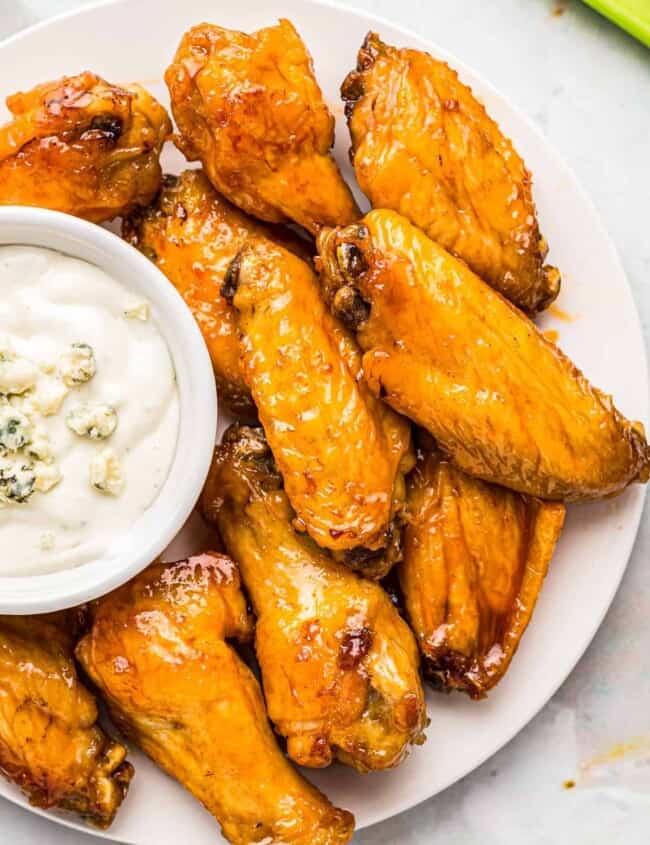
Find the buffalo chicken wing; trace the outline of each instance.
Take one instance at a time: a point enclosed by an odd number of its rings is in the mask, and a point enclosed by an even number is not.
[[[316,276],[309,265],[272,243],[259,241],[243,249],[232,266],[224,290],[234,303],[241,337],[241,370],[254,398],[267,439],[284,480],[284,489],[297,515],[297,526],[305,529],[318,544],[339,554],[348,564],[372,577],[382,577],[399,555],[399,518],[404,498],[404,471],[412,465],[409,423],[374,396],[361,377],[361,354],[352,336],[328,310],[322,300]]]
[[[349,74],[342,87],[352,141],[352,155],[357,180],[374,207],[398,210],[450,252],[464,260],[477,274],[521,308],[532,313],[548,306],[559,293],[560,279],[557,269],[543,264],[548,247],[540,234],[531,191],[531,176],[519,155],[478,101],[448,65],[421,51],[390,47],[371,32],[359,52],[357,70]]]
[[[465,690],[473,699],[482,697],[504,676],[531,617],[564,520],[564,505],[533,499],[467,476],[436,452],[421,455],[408,483],[408,519],[404,541],[404,559],[398,571],[407,614],[423,656],[426,675],[440,688]]]
[[[236,845],[259,843],[286,843],[290,845],[343,845],[352,837],[353,817],[335,807],[291,767],[278,748],[266,716],[263,699],[255,677],[227,641],[249,639],[252,627],[234,563],[218,554],[203,554],[178,563],[153,565],[134,580],[97,602],[91,631],[77,647],[78,658],[104,696],[115,723],[159,765],[194,794],[218,820],[228,841]]]
[[[419,659],[414,637],[380,586],[361,577],[331,559],[308,538],[295,532],[292,523],[294,517],[261,429],[233,426],[226,432],[222,446],[218,447],[203,497],[203,511],[208,520],[216,522],[228,550],[238,562],[257,617],[256,647],[269,715],[279,733],[286,738],[288,755],[302,766],[327,767],[335,758],[361,771],[390,768],[402,761],[411,743],[420,743],[425,722],[425,707],[419,675]]]
[[[163,143],[171,132],[171,125],[165,109],[139,85],[111,85],[93,73],[86,73],[39,85],[30,91],[15,94],[6,100],[13,120],[0,128],[0,205],[19,205],[36,206],[65,212],[99,223],[126,213],[137,206],[147,205],[155,195],[162,181],[159,157]]]
[[[282,19],[278,24],[249,35],[204,23],[191,29],[183,37],[165,77],[170,93],[172,108],[180,133],[175,141],[189,160],[200,160],[214,186],[233,203],[254,216],[270,222],[295,221],[314,233],[321,224],[334,225],[352,222],[360,214],[330,152],[334,136],[334,120],[325,103],[314,75],[311,57],[291,22]]]
[[[73,627],[73,614],[46,617],[0,616],[0,771],[19,786],[36,807],[72,810],[96,826],[105,828],[110,825],[126,793],[133,774],[133,767],[125,760],[126,748],[109,738],[97,724],[98,712],[94,698],[78,679],[73,658],[74,642],[69,632]]]
[[[364,352],[363,370],[373,390],[398,411],[412,418],[435,438],[440,448],[468,474],[549,500],[588,500],[616,493],[635,480],[647,481],[650,470],[650,451],[640,423],[630,423],[615,408],[610,397],[593,387],[571,361],[527,318],[457,260],[396,212],[378,210],[370,212],[359,225],[323,232],[319,239],[323,288],[332,309],[357,327],[357,338]]]

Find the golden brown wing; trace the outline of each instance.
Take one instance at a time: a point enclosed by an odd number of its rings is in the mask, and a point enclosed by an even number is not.
[[[226,432],[222,446],[218,448],[202,500],[206,518],[217,523],[228,550],[238,562],[257,616],[256,645],[269,715],[279,733],[287,738],[288,755],[301,765],[315,767],[326,766],[335,758],[362,771],[390,768],[403,760],[411,743],[421,743],[426,719],[416,643],[412,634],[380,586],[357,575],[338,564],[292,527],[292,513],[261,429],[233,426]]]
[[[352,837],[354,821],[350,814],[335,807],[291,767],[278,748],[267,719],[258,682],[227,641],[249,639],[252,629],[235,564],[225,556],[209,553],[171,564],[155,564],[129,583],[97,602],[91,632],[78,644],[77,657],[101,691],[118,726],[160,766],[195,795],[218,820],[227,839],[234,845],[268,842],[296,845],[343,845]]]
[[[383,43],[376,34],[370,32],[359,52],[357,71],[350,72],[342,87],[352,140],[352,156],[357,180],[374,207],[397,210],[426,232],[434,240],[467,263],[482,278],[524,310],[532,312],[546,308],[560,292],[560,277],[557,269],[543,265],[548,246],[540,235],[531,189],[531,177],[518,153],[451,67],[418,50],[394,48]]]
[[[390,405],[425,428],[460,468],[472,475],[540,498],[555,500],[587,500],[616,493],[635,480],[647,481],[650,470],[650,451],[640,424],[628,422],[614,407],[610,398],[594,388],[568,358],[539,332],[534,324],[457,260],[394,211],[373,211],[358,225],[323,233],[320,239],[324,288],[335,312],[357,313],[357,338],[364,352],[363,369],[370,384]]]
[[[467,476],[438,453],[422,454],[408,482],[408,520],[404,540],[404,559],[398,570],[407,613],[423,656],[425,671],[437,687],[466,691],[473,699],[483,697],[505,674],[531,617],[565,518],[563,504],[542,502]]]
[[[133,768],[125,759],[127,749],[109,738],[96,723],[98,714],[94,698],[78,680],[73,659],[73,641],[66,631],[69,619],[61,615],[53,621],[38,617],[0,617],[0,772],[20,787],[33,805],[43,808],[56,808],[74,811],[96,826],[105,828],[110,825],[126,793],[133,774]]]
[[[314,233],[320,224],[347,224],[359,216],[358,209],[330,153],[334,137],[334,120],[325,103],[313,72],[312,60],[296,30],[288,20],[250,35],[207,24],[192,28],[183,37],[173,61],[165,75],[171,98],[172,109],[180,134],[176,142],[189,160],[200,160],[214,186],[236,205],[253,215],[270,222],[293,220]]]
[[[235,305],[241,338],[241,368],[256,404],[270,446],[284,481],[286,493],[297,514],[299,528],[306,530],[319,545],[339,553],[348,564],[372,577],[383,577],[399,554],[399,515],[404,499],[404,472],[412,466],[409,422],[397,415],[373,395],[361,377],[361,355],[351,335],[329,312],[321,297],[318,281],[310,265],[268,241],[258,241],[244,248],[229,271],[226,292]]]
[[[42,84],[29,91],[15,94],[7,99],[7,105],[14,119],[0,128],[0,205],[12,204],[34,206],[63,211],[96,222],[106,221],[152,200],[160,185],[161,177],[159,157],[162,146],[172,129],[165,109],[139,85],[111,85],[93,73],[85,73]]]
[[[273,238],[302,255],[308,255],[308,244],[281,227],[264,226],[235,208],[215,191],[201,170],[186,170],[178,176],[165,176],[162,188],[153,204],[144,210],[137,210],[124,220],[123,237],[149,257],[170,280],[185,300],[199,324],[210,353],[221,398],[235,413],[250,416],[254,414],[254,407],[248,389],[239,370],[239,343],[232,309],[220,293],[228,266],[247,241],[252,238]]]

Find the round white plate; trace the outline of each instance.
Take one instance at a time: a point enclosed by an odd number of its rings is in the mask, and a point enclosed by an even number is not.
[[[295,0],[270,7],[267,0],[242,0],[228,5],[207,0],[121,0],[55,19],[26,31],[0,45],[0,96],[42,81],[89,68],[113,81],[141,81],[166,103],[162,75],[185,28],[204,20],[248,31],[273,23],[278,14],[293,20],[314,57],[318,79],[337,118],[336,156],[351,180],[347,156],[349,141],[337,88],[346,72],[354,66],[358,48],[367,30],[376,29],[388,42],[425,49],[453,64],[513,140],[532,171],[541,227],[551,246],[551,261],[563,270],[563,291],[557,304],[571,319],[543,317],[543,326],[559,330],[559,343],[596,384],[614,394],[619,408],[631,418],[646,421],[648,382],[644,346],[633,301],[620,261],[594,209],[571,172],[532,124],[478,75],[441,49],[386,21],[335,6]],[[394,772],[362,776],[339,766],[308,774],[336,803],[353,811],[361,828],[412,807],[467,774],[513,737],[537,712],[569,674],[597,630],[623,575],[640,519],[645,489],[637,485],[615,500],[572,508],[533,620],[506,678],[485,702],[474,703],[459,695],[443,696],[430,693],[428,741]],[[176,845],[180,841],[209,845],[220,841],[216,823],[191,796],[138,753],[132,753],[137,773],[126,801],[107,836],[136,845]],[[14,787],[0,780],[0,794],[26,807],[27,803]],[[202,542],[190,528],[181,542],[182,551],[192,550]],[[167,170],[183,167],[179,156],[171,149],[164,154]],[[48,817],[89,831],[69,818],[47,813]]]

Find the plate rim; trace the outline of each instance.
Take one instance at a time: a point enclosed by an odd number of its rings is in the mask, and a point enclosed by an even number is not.
[[[435,56],[449,62],[461,76],[466,73],[480,80],[483,88],[506,105],[540,142],[569,180],[572,188],[592,213],[596,229],[594,233],[611,252],[613,261],[617,263],[632,305],[636,335],[641,341],[642,355],[637,362],[646,386],[643,404],[643,420],[650,421],[650,387],[648,379],[648,354],[640,316],[633,290],[616,244],[609,232],[594,201],[580,181],[575,171],[524,109],[496,87],[484,74],[436,42],[387,17],[338,0],[295,0],[306,7],[328,8],[357,17],[375,28],[388,27],[404,36],[420,43]],[[422,803],[447,790],[454,784],[475,771],[516,737],[541,711],[573,672],[592,642],[610,609],[627,569],[637,539],[648,492],[646,484],[631,506],[630,529],[623,551],[625,561],[611,587],[606,604],[587,629],[578,647],[574,649],[569,670],[550,686],[550,691],[528,707],[523,715],[514,720],[511,727],[475,761],[471,769],[460,775],[453,775],[434,791],[421,790],[414,800],[408,799],[398,807],[391,808],[387,815],[357,827],[357,831],[369,828],[414,809]],[[36,22],[0,40],[0,50],[28,38],[36,32],[74,17],[81,17],[105,7],[127,6],[130,0],[93,0],[93,2],[64,11]],[[128,842],[111,834],[110,828],[106,831],[92,828],[68,816],[26,804],[24,796],[19,792],[7,794],[0,791],[0,797],[27,811],[54,823],[100,839]],[[270,17],[282,17],[281,10],[276,10]]]

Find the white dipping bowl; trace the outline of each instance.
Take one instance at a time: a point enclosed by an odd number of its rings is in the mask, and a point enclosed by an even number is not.
[[[41,613],[72,607],[106,593],[127,581],[156,559],[181,529],[196,503],[208,471],[214,447],[217,424],[217,399],[213,370],[205,343],[190,311],[173,286],[153,264],[134,248],[106,229],[63,213],[33,208],[8,206],[0,208],[0,245],[25,245],[49,248],[96,265],[150,303],[152,317],[167,343],[177,378],[180,413],[177,445],[168,476],[158,496],[124,536],[115,538],[115,542],[104,557],[78,567],[44,575],[0,577],[0,613],[11,614]],[[20,551],[3,547],[2,555],[14,555]]]

